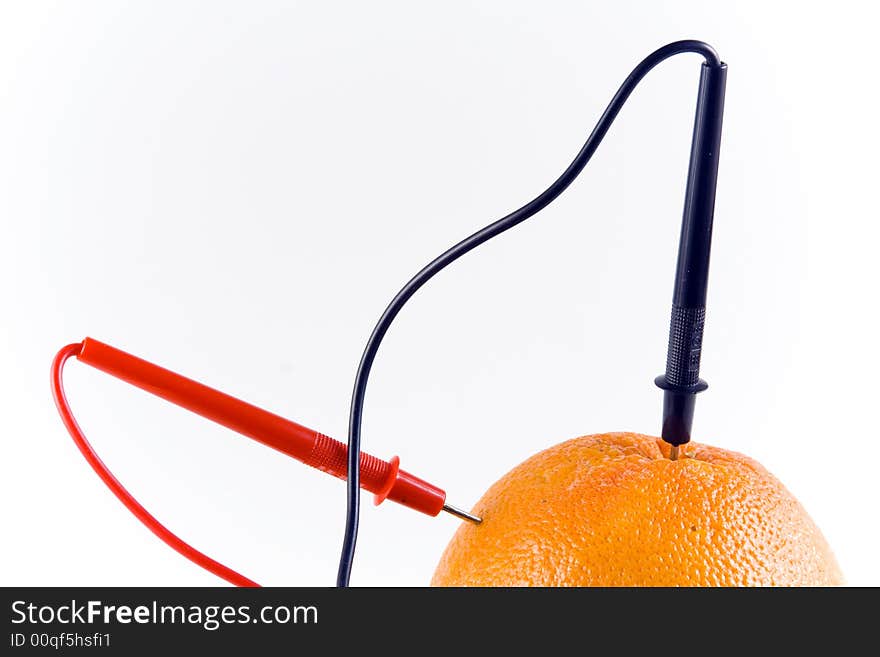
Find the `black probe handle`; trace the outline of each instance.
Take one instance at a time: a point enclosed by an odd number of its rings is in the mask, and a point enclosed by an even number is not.
[[[699,378],[709,263],[727,70],[726,64],[712,65],[704,62],[701,72],[674,289],[665,375],[658,377],[654,383],[664,391],[662,438],[670,444],[678,445],[690,442],[696,394],[707,388],[707,384]]]

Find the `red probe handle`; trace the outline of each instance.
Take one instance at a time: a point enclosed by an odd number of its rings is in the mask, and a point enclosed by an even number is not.
[[[86,338],[77,357],[82,362],[284,453],[306,464],[342,479],[347,478],[347,446],[325,435],[127,353],[92,338]],[[399,468],[399,459],[394,457],[388,462],[362,452],[360,459],[361,487],[375,494],[376,505],[389,499],[432,516],[438,515],[443,508],[446,496],[443,490]]]

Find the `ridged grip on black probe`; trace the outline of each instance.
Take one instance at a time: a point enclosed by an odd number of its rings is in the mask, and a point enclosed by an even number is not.
[[[665,441],[675,445],[683,444],[689,442],[693,418],[696,395],[708,387],[705,381],[699,378],[700,361],[705,315],[705,307],[691,308],[673,305],[671,313],[666,372],[655,380],[656,385],[664,390],[662,436]]]
[[[671,314],[665,378],[666,383],[672,386],[690,389],[698,384],[705,313],[705,307],[690,308],[673,305]]]

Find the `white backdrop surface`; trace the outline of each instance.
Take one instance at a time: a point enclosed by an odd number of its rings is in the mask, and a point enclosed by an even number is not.
[[[879,584],[877,376],[878,352],[877,102],[872,46],[876,17],[869,2],[678,2],[255,2],[6,2],[0,5],[0,335],[0,434],[3,448],[0,582],[7,585],[198,585],[219,583],[153,538],[105,489],[80,457],[55,413],[48,387],[49,360],[61,345],[93,336],[344,440],[354,370],[371,327],[398,287],[438,252],[536,195],[568,165],[621,80],[644,55],[668,41],[692,37],[712,42],[730,67],[702,374],[711,387],[698,401],[696,439],[747,453],[765,464],[797,495],[826,534],[851,584]],[[451,503],[468,507],[503,473],[536,451],[574,436],[615,429],[657,434],[661,394],[651,380],[663,370],[668,313],[699,65],[697,56],[680,56],[656,69],[636,91],[583,176],[547,211],[445,270],[408,305],[382,345],[366,400],[364,448],[446,488]],[[68,394],[87,435],[120,479],[167,525],[195,546],[264,584],[332,585],[345,516],[343,484],[73,361],[67,373]],[[374,509],[365,495],[354,585],[424,585],[457,523],[452,517],[432,519],[390,504]]]

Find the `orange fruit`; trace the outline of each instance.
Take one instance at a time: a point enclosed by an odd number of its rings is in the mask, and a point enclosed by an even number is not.
[[[431,583],[436,586],[654,586],[835,585],[843,583],[841,572],[822,534],[799,503],[774,476],[754,460],[734,452],[694,443],[683,446],[678,461],[669,460],[669,446],[660,439],[632,433],[608,433],[577,438],[544,450],[514,468],[491,487],[473,509],[483,524],[463,523],[444,552]]]

